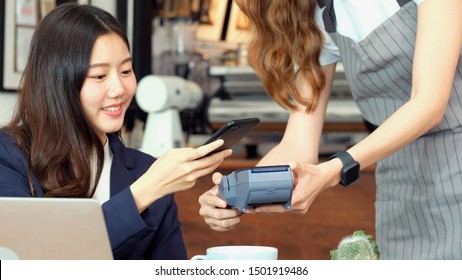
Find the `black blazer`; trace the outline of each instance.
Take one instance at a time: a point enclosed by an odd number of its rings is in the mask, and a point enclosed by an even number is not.
[[[187,259],[186,252],[178,219],[178,210],[172,194],[158,200],[142,213],[139,214],[129,187],[135,181],[148,169],[155,160],[154,158],[137,150],[125,147],[116,134],[108,134],[109,143],[113,156],[110,179],[110,199],[102,205],[113,253],[115,259]],[[19,197],[30,197],[31,193],[29,189],[27,170],[28,163],[13,139],[0,129],[0,196]],[[33,186],[37,196],[43,196],[43,191],[37,181],[33,178]]]

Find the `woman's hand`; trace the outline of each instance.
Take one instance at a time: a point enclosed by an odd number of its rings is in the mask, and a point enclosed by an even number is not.
[[[209,144],[195,148],[185,148],[171,149],[157,159],[146,172],[135,182],[131,185],[131,189],[139,210],[141,212],[156,200],[166,195],[176,192],[192,188],[195,184],[197,179],[214,171],[223,161],[228,156],[233,152],[229,149],[221,151],[206,157],[204,156],[223,145],[223,140],[218,140]]]
[[[289,164],[293,173],[294,185],[295,186],[292,194],[291,207],[288,209],[283,208],[282,205],[261,206],[254,209],[247,209],[245,213],[252,214],[268,214],[289,213],[299,215],[305,214],[316,197],[325,189],[338,184],[340,171],[342,164],[339,159],[334,159],[317,165],[309,164],[302,164],[292,161]],[[240,212],[236,209],[226,209],[227,203],[218,196],[218,186],[223,176],[219,173],[214,173],[212,179],[215,186],[210,190],[206,192],[199,197],[200,210],[199,212],[211,229],[218,231],[227,231],[236,227],[240,221]]]
[[[316,165],[310,164],[302,164],[292,161],[289,164],[293,173],[294,186],[291,203],[291,207],[287,209],[283,208],[282,205],[261,206],[247,212],[251,213],[273,214],[282,213],[289,213],[297,215],[302,215],[306,213],[314,200],[321,192],[329,187],[337,185],[339,181],[339,177],[341,166],[342,166],[340,160],[336,159]]]
[[[232,229],[238,225],[240,221],[240,214],[238,210],[234,209],[227,209],[227,203],[222,199],[218,196],[218,184],[220,183],[222,176],[220,173],[217,172],[213,174],[212,179],[215,186],[211,189],[200,196],[199,199],[200,208],[199,212],[211,229],[222,232],[227,231]]]

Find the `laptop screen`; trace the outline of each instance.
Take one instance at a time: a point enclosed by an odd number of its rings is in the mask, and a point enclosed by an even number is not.
[[[0,197],[0,259],[109,259],[113,258],[103,213],[99,202],[93,199],[53,198],[22,198]]]

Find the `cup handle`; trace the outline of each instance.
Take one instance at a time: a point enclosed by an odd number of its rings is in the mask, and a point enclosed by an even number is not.
[[[206,260],[207,258],[207,256],[205,255],[196,255],[192,257],[191,260]]]

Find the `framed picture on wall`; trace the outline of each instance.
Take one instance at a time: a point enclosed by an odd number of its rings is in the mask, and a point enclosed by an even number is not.
[[[250,37],[249,24],[248,19],[239,8],[237,4],[233,1],[231,8],[229,19],[227,27],[226,37],[226,41],[230,43],[242,43],[244,44],[248,42]]]
[[[50,0],[0,0],[0,90],[5,91],[17,91],[26,63],[30,44],[36,26],[41,19],[45,16],[59,3],[63,3],[68,1]],[[81,4],[90,4],[97,5],[105,9],[114,14],[115,12],[116,0],[72,0]]]
[[[36,25],[41,19],[45,15],[54,8],[55,0],[3,0],[0,2],[1,10],[0,16],[3,23],[0,32],[0,46],[2,59],[0,65],[1,90],[6,91],[17,91],[22,74],[25,68],[30,44]]]

